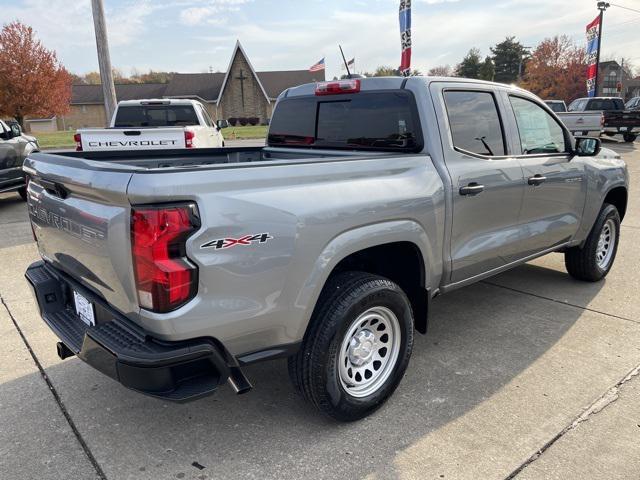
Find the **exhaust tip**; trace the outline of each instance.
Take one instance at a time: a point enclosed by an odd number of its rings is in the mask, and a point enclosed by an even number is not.
[[[242,371],[239,367],[230,367],[230,374],[227,381],[234,391],[239,395],[244,394],[248,392],[253,388],[251,384]]]
[[[75,355],[75,353],[68,348],[64,343],[60,342],[58,342],[56,346],[58,357],[63,360],[67,358],[71,357]]]

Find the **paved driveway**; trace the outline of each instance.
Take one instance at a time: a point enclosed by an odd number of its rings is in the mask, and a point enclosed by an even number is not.
[[[640,145],[605,143],[624,155],[632,174],[631,198],[616,264],[606,281],[591,285],[574,281],[565,273],[562,256],[555,253],[483,282],[434,300],[429,334],[417,337],[410,369],[393,398],[376,414],[360,422],[345,425],[326,420],[299,399],[288,382],[284,360],[251,366],[246,372],[256,389],[240,398],[224,387],[216,395],[185,405],[166,403],[130,392],[76,359],[60,361],[55,352],[55,338],[39,318],[22,275],[26,266],[37,258],[23,203],[14,195],[0,195],[0,446],[0,478],[217,479],[325,478],[330,479],[503,479],[640,478],[640,378],[636,375],[640,364],[640,255],[635,236],[640,234],[639,174]]]

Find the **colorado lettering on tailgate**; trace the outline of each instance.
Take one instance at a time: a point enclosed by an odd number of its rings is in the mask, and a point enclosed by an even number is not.
[[[88,243],[93,243],[97,240],[103,240],[106,236],[105,232],[100,229],[87,226],[48,210],[43,207],[39,207],[30,203],[28,209],[31,216],[50,226],[67,233]]]

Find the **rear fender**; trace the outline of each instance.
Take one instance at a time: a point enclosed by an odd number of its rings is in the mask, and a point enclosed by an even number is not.
[[[424,229],[417,222],[408,220],[400,220],[374,224],[360,227],[344,232],[331,240],[325,247],[315,263],[312,270],[300,290],[296,298],[296,308],[303,309],[306,313],[297,335],[298,338],[302,338],[306,330],[323,287],[334,269],[343,259],[352,254],[368,248],[396,242],[411,242],[418,248],[423,258],[425,267],[424,276],[424,289],[429,289],[440,281],[434,272],[442,272],[442,263],[438,256],[434,254],[434,245]]]

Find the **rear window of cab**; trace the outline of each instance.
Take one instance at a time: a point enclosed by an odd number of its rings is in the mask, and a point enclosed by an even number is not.
[[[417,152],[422,150],[422,139],[415,101],[413,94],[406,90],[386,90],[326,96],[312,96],[284,98],[279,101],[270,124],[268,142],[269,146],[306,147],[361,150]]]

